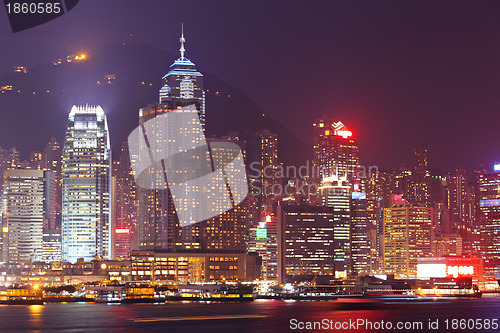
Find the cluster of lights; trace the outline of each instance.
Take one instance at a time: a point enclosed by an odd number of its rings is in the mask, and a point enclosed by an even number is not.
[[[79,55],[75,56],[75,60],[82,60],[86,59],[86,55],[84,54]]]

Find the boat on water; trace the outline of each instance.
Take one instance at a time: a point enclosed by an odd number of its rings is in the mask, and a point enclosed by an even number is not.
[[[103,294],[98,295],[94,298],[94,302],[97,303],[121,303],[123,299],[122,295],[118,293],[115,293],[111,292],[113,293]]]

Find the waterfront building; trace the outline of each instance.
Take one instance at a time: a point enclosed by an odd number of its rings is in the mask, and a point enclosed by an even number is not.
[[[479,203],[480,208],[479,221],[479,234],[477,235],[479,239],[479,244],[478,249],[480,254],[484,260],[485,273],[493,275],[500,274],[500,185],[500,164],[496,164],[493,171],[479,173]]]
[[[383,243],[384,247],[384,265],[386,274],[393,274],[397,277],[416,277],[416,271],[417,259],[429,257],[432,255],[431,247],[432,241],[432,217],[433,215],[432,208],[406,205],[384,208],[384,239]]]
[[[335,238],[337,214],[332,207],[318,206],[281,202],[278,208],[278,278],[278,282],[283,282],[290,278],[301,276],[314,276],[318,275],[339,276],[346,276],[343,257],[339,259],[338,242]]]
[[[131,276],[133,281],[158,281],[181,282],[214,282],[251,281],[260,278],[260,257],[255,254],[233,253],[173,253],[142,251],[131,252]]]
[[[5,170],[5,181],[3,195],[3,252],[4,256],[3,261],[14,263],[25,263],[43,260],[43,233],[55,218],[55,181],[53,173],[49,171],[14,169]]]
[[[335,274],[339,277],[346,277],[351,273],[352,267],[351,244],[351,187],[348,182],[347,176],[342,176],[335,175],[323,178],[322,184],[319,188],[319,195],[321,204],[327,207],[331,207],[335,213],[333,218],[335,233],[333,234],[334,248],[334,252]]]
[[[201,249],[200,231],[200,224],[181,227],[175,208],[173,198],[169,189],[152,189],[138,188],[138,226],[139,250],[197,251]],[[204,125],[205,113],[205,93],[203,89],[203,75],[196,68],[194,63],[186,57],[184,45],[185,39],[182,32],[181,38],[180,57],[171,66],[171,70],[162,78],[163,84],[159,92],[159,102],[150,104],[139,110],[139,121],[141,125],[159,116],[182,107],[190,106],[197,111],[201,124]],[[191,124],[189,128],[185,128],[184,124],[169,124],[174,131],[184,127],[184,133],[192,133],[186,138],[194,138],[196,133],[200,131],[198,124]],[[149,176],[158,178],[163,176],[163,170],[160,166],[158,169],[148,171]],[[184,146],[198,147],[199,142],[183,142]],[[149,143],[155,147],[162,147],[163,141]],[[162,139],[158,134],[159,141],[167,138]]]

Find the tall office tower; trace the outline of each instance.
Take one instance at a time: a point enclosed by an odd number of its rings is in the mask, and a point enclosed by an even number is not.
[[[313,159],[315,168],[319,168],[320,179],[334,175],[347,176],[348,181],[352,183],[358,178],[357,174],[360,168],[359,156],[357,139],[349,129],[341,122],[336,122],[326,117],[314,121]]]
[[[197,71],[193,62],[185,57],[185,51],[184,44],[185,40],[183,30],[180,39],[181,45],[180,50],[180,58],[175,61],[171,66],[171,70],[162,78],[163,85],[159,92],[159,103],[171,103],[170,107],[176,108],[177,105],[183,106],[183,105],[196,104],[196,107],[199,111],[200,122],[205,125],[205,93],[203,89],[203,75]],[[156,112],[162,113],[161,109]],[[176,101],[181,102],[176,105]]]
[[[148,189],[140,188],[138,192],[139,208],[139,250],[193,251],[200,250],[200,223],[190,226],[180,227],[172,196],[169,189]],[[181,38],[180,57],[171,65],[171,69],[163,78],[163,85],[159,92],[159,103],[150,104],[139,111],[139,121],[140,125],[158,116],[185,106],[192,105],[198,112],[202,124],[204,124],[205,114],[205,95],[203,89],[203,75],[195,69],[195,64],[185,57],[184,38],[182,33]],[[185,128],[185,133],[198,131],[197,125],[193,123],[192,128]],[[162,142],[149,143],[160,146]],[[163,173],[162,169],[157,171],[157,173]],[[174,128],[176,124],[171,124]],[[181,128],[180,124],[177,128]]]
[[[51,229],[60,229],[62,221],[62,148],[59,142],[55,138],[51,138],[45,147],[42,156],[42,168],[53,172],[55,176],[56,188],[56,217],[54,225],[50,226]]]
[[[433,208],[435,232],[444,233],[449,233],[451,229],[450,224],[449,197],[449,175],[447,172],[437,169],[429,170],[431,175],[430,182],[430,190],[431,196],[430,201]]]
[[[4,231],[4,260],[12,263],[41,261],[43,258],[43,232],[55,217],[55,208],[54,204],[55,188],[55,182],[53,174],[49,171],[14,169],[5,170],[5,180],[3,196],[3,214],[4,218],[3,223]]]
[[[412,197],[410,193],[412,188],[412,170],[411,170],[403,164],[401,164],[393,171],[394,177],[394,194],[402,195],[405,200],[409,202],[410,198]]]
[[[468,188],[466,170],[462,168],[457,168],[455,174],[450,175],[449,180],[449,205],[450,211],[451,225],[450,226],[452,230],[457,230],[457,228],[465,225],[470,223],[468,200]]]
[[[258,198],[257,205],[257,214],[255,214],[256,222],[260,221],[265,215],[273,213],[273,206],[276,202],[277,198],[280,193],[275,193],[277,187],[281,190],[281,180],[277,176],[280,164],[278,161],[278,135],[266,130],[257,132],[247,133],[245,138],[247,143],[247,165],[250,170],[249,176],[251,183],[250,189],[253,195]]]
[[[410,185],[408,201],[413,204],[422,206],[427,207],[431,207],[431,195],[430,191],[431,181],[430,172],[428,168],[428,160],[427,156],[428,152],[427,149],[419,147],[413,150],[413,171]]]
[[[383,209],[391,207],[391,196],[394,192],[394,177],[393,173],[381,172],[370,174],[370,178],[366,182],[367,217],[368,221],[367,223],[370,247],[371,266],[373,271],[377,272],[381,272],[383,268],[383,251],[382,247],[383,239]]]
[[[269,215],[271,214],[265,216],[262,222],[259,222],[258,225],[249,229],[249,239],[247,243],[248,247],[247,248],[249,253],[254,252],[258,254],[261,258],[262,263],[261,270],[261,279],[268,281],[278,281],[278,257],[279,253],[278,246],[278,222],[276,218],[277,215]]]
[[[138,249],[138,196],[138,189],[134,179],[134,174],[130,162],[130,158],[128,146],[128,142],[124,141],[121,146],[119,157],[118,161],[113,161],[113,174],[116,178],[116,196],[115,200],[116,228],[119,232],[115,231],[116,243],[121,249],[115,253],[119,257],[127,257],[130,249]],[[129,243],[124,244],[125,240]]]
[[[100,106],[84,106],[73,106],[69,115],[63,152],[62,169],[63,198],[62,203],[62,253],[63,261],[76,262],[78,258],[83,258],[88,261],[98,258],[110,258],[111,240],[110,233],[112,229],[110,222],[111,178],[111,153],[107,120],[103,110]]]
[[[484,258],[484,264],[485,274],[490,274],[492,275],[500,273],[500,184],[500,163],[494,166],[494,171],[486,172],[479,174],[479,194],[480,204],[479,227],[479,254]]]
[[[367,204],[366,192],[351,192],[351,231],[350,229],[351,236],[351,250],[352,272],[357,275],[365,275],[371,273],[371,251],[368,239],[368,227]]]
[[[337,277],[346,277],[350,274],[352,269],[351,250],[351,187],[348,185],[347,176],[340,177],[335,175],[323,179],[323,183],[319,188],[319,194],[321,205],[332,208],[335,214],[333,221],[333,226],[335,230],[334,237],[334,253],[335,273]]]
[[[335,233],[337,232],[335,220],[339,214],[332,207],[314,206],[303,204],[288,204],[282,201],[278,207],[278,281],[283,282],[288,278],[316,275],[323,275],[345,277],[343,266],[340,271],[337,259],[339,258],[336,244]]]
[[[247,198],[230,210],[204,221],[200,223],[198,227],[200,231],[200,252],[218,252],[245,253],[247,249],[247,239],[248,231],[251,226],[251,197]],[[214,165],[222,165],[225,161],[232,160],[234,153],[234,148],[224,143],[230,142],[238,146],[244,151],[243,142],[238,140],[220,139],[207,139],[214,162]],[[227,178],[229,188],[236,188],[241,180]],[[229,173],[238,171],[234,169],[227,169]],[[232,168],[228,165],[227,168]]]
[[[428,207],[407,206],[397,206],[384,209],[384,257],[385,273],[390,274],[394,274],[398,277],[416,277],[416,271],[417,259],[430,257],[432,254],[431,246],[432,242],[432,223],[433,209]]]

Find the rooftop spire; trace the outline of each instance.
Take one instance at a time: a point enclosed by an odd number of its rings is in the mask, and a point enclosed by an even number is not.
[[[183,32],[183,22],[181,25],[181,35],[180,40],[181,44],[180,48],[181,60],[185,59],[184,55],[185,51],[184,44],[185,40]]]

